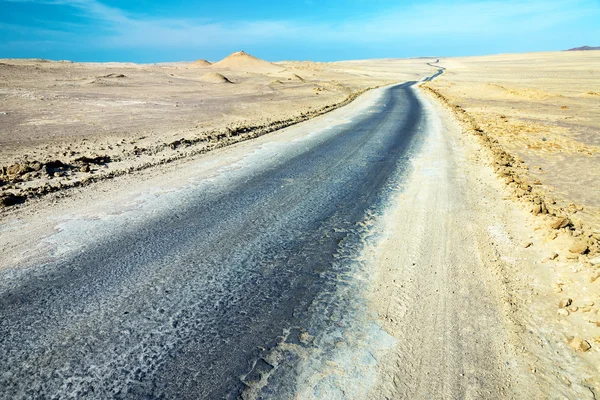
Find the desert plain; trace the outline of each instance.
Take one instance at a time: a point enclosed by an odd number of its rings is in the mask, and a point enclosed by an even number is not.
[[[0,179],[3,202],[10,203],[91,181],[129,172],[253,137],[299,122],[346,104],[366,89],[402,81],[418,79],[436,69],[426,64],[436,60],[380,60],[374,63],[361,61],[336,63],[294,62],[271,63],[238,51],[215,64],[201,59],[193,62],[144,65],[121,63],[73,63],[64,61],[30,60],[0,60]]]
[[[365,104],[377,90],[403,81],[419,81],[443,68],[443,75],[419,85],[419,94],[429,105],[427,115],[437,115],[436,134],[425,144],[426,154],[413,162],[411,183],[397,195],[398,207],[385,222],[387,233],[373,256],[376,272],[367,297],[384,331],[401,343],[378,359],[376,382],[365,398],[395,398],[417,394],[454,393],[448,384],[429,385],[437,371],[437,348],[465,363],[443,370],[444,380],[473,388],[472,396],[496,395],[505,398],[596,398],[600,393],[600,69],[600,50],[451,58],[380,59],[321,63],[306,61],[267,62],[240,51],[214,63],[203,60],[153,65],[0,59],[0,222],[4,222],[1,269],[23,256],[25,244],[36,242],[36,236],[16,228],[21,220],[41,221],[56,212],[70,212],[71,204],[85,204],[97,196],[110,205],[110,192],[164,175],[166,181],[174,181],[205,152],[216,166],[232,155],[223,148],[250,139],[253,151],[268,145],[269,137],[298,138],[303,123],[317,131],[331,112],[337,124],[352,119],[345,107],[353,104],[359,112],[373,112]],[[489,371],[476,371],[468,361],[486,362],[488,352],[499,356]],[[460,252],[447,244],[471,243]],[[493,389],[485,385],[487,380],[505,383]],[[399,265],[420,266],[424,269],[402,270]],[[453,325],[454,316],[464,325],[463,330]],[[481,344],[478,334],[490,339]]]

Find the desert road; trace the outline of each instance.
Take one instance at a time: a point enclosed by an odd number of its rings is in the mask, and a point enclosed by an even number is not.
[[[384,214],[391,195],[402,190],[411,171],[410,158],[420,152],[431,125],[413,81],[371,92],[345,108],[278,133],[200,157],[183,171],[144,184],[169,186],[148,194],[133,187],[88,200],[38,224],[52,225],[52,233],[44,236],[37,247],[0,270],[0,398],[108,398],[147,399],[292,398],[309,389],[315,398],[361,398],[360,390],[353,395],[339,391],[343,385],[368,387],[375,379],[377,363],[371,354],[395,346],[394,339],[385,333],[367,310],[362,291],[370,278],[363,250],[378,240],[377,220]],[[422,351],[419,365],[432,371],[447,362],[459,369],[462,361],[483,368],[494,361],[493,346],[484,346],[485,329],[475,326],[469,335],[480,344],[465,349],[444,345],[453,355]],[[412,376],[404,394],[465,394],[504,379],[492,366],[487,379],[459,382],[467,371],[456,372],[443,384],[428,386]],[[478,325],[466,314],[434,322],[426,336],[449,331],[447,324]],[[444,300],[442,295],[430,304],[451,316],[462,300]],[[327,371],[333,358],[341,366],[352,366],[343,383]],[[34,226],[3,226],[3,235],[26,232]],[[486,294],[475,280],[468,301]],[[496,312],[490,304],[482,306],[492,317],[484,320],[487,327]],[[464,268],[473,260],[454,260]],[[468,240],[460,243],[470,253]],[[97,216],[89,212],[105,207]],[[443,286],[450,296],[454,288]],[[415,329],[427,327],[412,323]]]

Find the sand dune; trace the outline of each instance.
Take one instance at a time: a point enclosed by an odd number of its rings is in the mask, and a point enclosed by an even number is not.
[[[191,66],[198,67],[208,67],[212,65],[211,63],[204,59],[200,59],[191,63]]]
[[[219,73],[213,72],[209,72],[201,77],[200,79],[205,82],[214,83],[233,83],[228,78],[223,75]]]
[[[211,65],[214,68],[226,68],[232,70],[261,73],[276,72],[281,70],[283,68],[269,62],[260,59],[248,54],[243,51],[239,51],[231,54],[222,60]]]

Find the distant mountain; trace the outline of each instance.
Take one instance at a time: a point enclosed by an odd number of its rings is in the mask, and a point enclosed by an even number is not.
[[[600,46],[593,47],[589,46],[584,46],[580,47],[572,48],[564,51],[581,51],[596,50],[600,50]]]

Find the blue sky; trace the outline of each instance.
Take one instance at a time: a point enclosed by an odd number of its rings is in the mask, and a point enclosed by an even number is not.
[[[560,50],[581,45],[600,45],[600,0],[491,1],[479,0],[448,1],[332,0],[265,1],[237,0],[203,1],[181,0],[162,1],[150,0],[0,0],[0,58],[30,57],[79,61],[119,61],[152,62],[204,59],[217,60],[234,51],[242,50],[268,60],[307,59],[318,61],[388,57],[409,57],[434,55],[455,56],[516,52]]]

